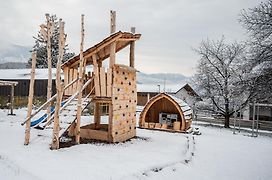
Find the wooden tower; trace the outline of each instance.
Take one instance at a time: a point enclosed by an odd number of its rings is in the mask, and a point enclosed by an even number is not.
[[[80,130],[76,130],[75,122],[69,129],[69,135],[73,136],[79,131],[80,138],[94,139],[111,142],[119,142],[124,141],[133,137],[136,135],[136,110],[137,100],[136,77],[136,70],[134,67],[134,58],[135,41],[140,39],[141,34],[135,34],[135,28],[131,28],[132,33],[126,32],[115,32],[115,12],[111,10],[111,35],[92,47],[83,52],[85,70],[88,66],[93,71],[86,71],[84,77],[84,81],[93,80],[85,89],[83,93],[86,94],[90,94],[91,100],[94,104],[94,122],[84,126],[80,127]],[[64,74],[64,86],[66,86],[77,79],[78,79],[79,73],[80,56],[78,55],[63,64],[62,67]],[[115,54],[128,46],[130,46],[129,61],[129,65],[117,64],[115,62]],[[75,83],[64,91],[64,96],[70,96],[76,93],[77,89],[77,81]],[[108,123],[101,123],[101,110],[104,106],[108,111]],[[109,59],[109,65],[107,68],[103,66],[105,59]]]
[[[135,41],[140,39],[141,34],[135,34],[135,28],[131,28],[131,32],[115,32],[115,11],[111,11],[111,28],[110,35],[99,43],[83,51],[84,39],[84,15],[81,16],[81,33],[80,54],[60,65],[63,53],[59,55],[56,81],[57,93],[49,99],[33,113],[31,111],[32,102],[30,101],[28,114],[26,119],[21,125],[26,124],[25,142],[26,146],[29,143],[31,127],[37,127],[44,130],[53,130],[53,135],[51,149],[58,149],[61,136],[67,132],[69,136],[74,136],[77,144],[80,144],[80,138],[93,139],[110,142],[120,142],[128,140],[136,135],[136,108],[137,100],[136,77],[136,69],[134,68],[135,60]],[[94,103],[94,120],[82,126],[81,123],[81,113],[87,108],[90,103]],[[130,48],[128,65],[120,64],[116,64],[116,53],[127,47],[128,45]],[[34,117],[43,109],[50,107],[52,116],[45,115],[33,121]],[[60,39],[60,51],[62,52],[66,36],[62,27]],[[107,109],[107,116],[101,116],[102,109]],[[32,79],[34,83],[35,68],[35,64],[33,64],[33,74]],[[62,83],[60,72],[62,68],[64,77]],[[51,106],[56,100],[55,107]],[[107,117],[106,123],[104,117]],[[109,62],[105,63],[108,58]]]

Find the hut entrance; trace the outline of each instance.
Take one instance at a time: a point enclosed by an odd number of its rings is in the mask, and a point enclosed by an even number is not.
[[[165,122],[163,121],[167,121],[168,126],[173,126],[172,123],[169,123],[170,121],[166,119],[172,119],[173,121],[175,120],[181,122],[181,117],[178,110],[172,102],[165,98],[161,98],[161,99],[152,104],[152,105],[147,112],[145,118],[145,122],[161,123],[162,124]],[[176,116],[177,118],[173,117]]]
[[[150,100],[146,105],[140,115],[140,118],[139,125],[141,128],[156,129],[160,129],[172,131],[177,131],[184,132],[188,130],[190,128],[192,120],[192,112],[190,106],[182,100],[166,93],[161,93],[150,99]]]

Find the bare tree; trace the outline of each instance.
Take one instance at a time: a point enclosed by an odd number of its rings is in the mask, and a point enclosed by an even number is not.
[[[255,76],[256,83],[255,90],[259,101],[268,101],[272,102],[271,92],[272,90],[272,0],[268,0],[267,2],[261,3],[257,7],[250,9],[242,11],[240,21],[247,30],[250,36],[250,40],[249,43],[250,47],[251,57],[248,62],[248,66],[252,68],[252,72]]]
[[[212,105],[209,110],[221,115],[225,118],[224,127],[229,128],[229,120],[231,116],[234,112],[238,110],[238,104],[242,104],[242,107],[244,107],[252,96],[247,79],[251,77],[249,75],[249,71],[244,65],[245,59],[245,53],[246,49],[244,45],[238,43],[226,44],[223,36],[222,39],[218,41],[212,41],[208,40],[201,43],[199,48],[195,50],[201,57],[198,65],[197,72],[195,76],[195,80],[196,84],[201,91],[203,98],[209,101]]]

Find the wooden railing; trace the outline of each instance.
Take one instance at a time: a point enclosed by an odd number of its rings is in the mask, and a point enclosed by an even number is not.
[[[58,113],[61,113],[63,109],[69,105],[72,101],[73,100],[78,96],[79,92],[78,90],[77,92],[68,98],[65,103],[60,109],[60,112]],[[94,78],[89,79],[83,86],[82,89],[81,93],[82,92],[83,92],[86,87],[92,82]],[[54,116],[52,116],[42,127],[43,130],[46,126],[50,125],[54,118]],[[84,101],[85,100],[86,100],[91,94],[93,90],[87,95],[88,97],[85,97]]]
[[[51,104],[51,102],[52,102],[56,99],[57,95],[56,93],[54,96],[53,96],[42,105],[32,114],[31,115],[30,117],[27,117],[25,121],[20,124],[23,125],[29,120],[31,120],[31,118],[32,118],[36,115],[44,108]],[[78,79],[79,78],[75,79],[69,83],[69,84],[64,87],[64,91],[65,90],[75,83],[76,81],[77,83]]]

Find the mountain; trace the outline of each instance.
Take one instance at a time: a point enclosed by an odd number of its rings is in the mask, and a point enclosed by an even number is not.
[[[188,80],[188,77],[185,76],[181,74],[169,73],[163,73],[149,74],[138,72],[137,75],[137,83],[140,84],[165,84],[163,83],[170,84],[175,84],[184,82]]]
[[[27,63],[28,60],[30,56],[30,53],[31,47],[26,46],[22,46],[13,44],[4,43],[0,45],[0,64],[13,62],[20,63]]]
[[[22,69],[26,68],[27,64],[28,63],[20,62],[8,62],[4,63],[0,63],[0,69]]]
[[[185,85],[188,81],[189,83],[190,78],[185,76],[181,74],[167,73],[145,74],[146,73],[144,73],[138,72],[137,75],[137,87],[138,91],[143,92],[159,92],[157,91],[175,92]]]

